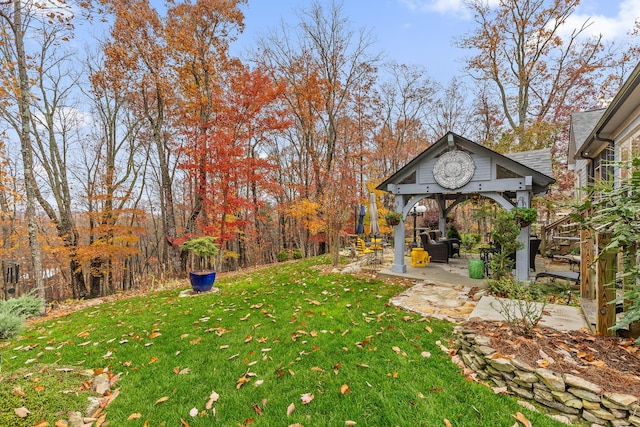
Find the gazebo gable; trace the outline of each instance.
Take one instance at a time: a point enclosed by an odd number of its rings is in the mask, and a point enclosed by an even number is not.
[[[549,150],[541,150],[528,158],[535,159],[537,170],[507,156],[498,153],[452,132],[449,132],[434,144],[422,152],[406,165],[379,185],[377,189],[387,191],[393,194],[416,194],[429,195],[453,193],[510,192],[522,190],[530,190],[535,194],[544,193],[549,185],[554,182],[553,178],[539,171],[550,171],[551,160]],[[439,184],[434,172],[438,159],[444,154],[454,150],[466,153],[471,160],[470,164],[473,169],[471,177],[467,183],[457,188],[446,188]],[[513,155],[524,162],[528,157]],[[545,164],[548,160],[548,167],[539,167]]]

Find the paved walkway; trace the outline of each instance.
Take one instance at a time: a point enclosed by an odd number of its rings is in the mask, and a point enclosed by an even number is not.
[[[407,273],[395,273],[390,270],[393,254],[384,254],[378,267],[378,276],[408,278],[417,284],[392,298],[391,303],[406,310],[427,316],[459,323],[474,318],[482,320],[499,321],[505,320],[503,313],[505,309],[496,298],[486,295],[486,281],[482,279],[473,279],[468,276],[468,261],[472,257],[452,258],[449,263],[431,263],[424,267],[410,267],[410,259],[406,259]],[[573,330],[588,329],[588,326],[580,308],[550,304],[545,307],[540,325],[560,330]],[[544,259],[538,257],[536,267],[537,271],[545,271]],[[517,306],[510,306],[517,310]]]

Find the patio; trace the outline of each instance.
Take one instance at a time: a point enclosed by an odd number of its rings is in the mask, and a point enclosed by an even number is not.
[[[460,323],[475,318],[486,321],[503,321],[504,318],[498,309],[500,307],[495,298],[487,295],[485,290],[487,286],[485,279],[474,279],[469,277],[467,265],[470,259],[479,259],[479,254],[464,254],[459,258],[451,258],[448,264],[438,263],[430,263],[423,267],[412,267],[407,257],[407,271],[403,273],[394,272],[391,268],[394,259],[392,249],[386,249],[376,258],[381,262],[366,265],[366,269],[375,270],[378,277],[410,279],[416,284],[392,298],[390,302],[397,307],[429,317]],[[580,308],[562,305],[548,304],[540,324],[558,330],[586,330],[589,326]],[[563,264],[537,256],[536,261],[536,271],[551,271],[566,268]],[[535,273],[532,273],[531,279],[535,279]]]

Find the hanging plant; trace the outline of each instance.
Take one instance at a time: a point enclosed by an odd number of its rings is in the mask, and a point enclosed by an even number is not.
[[[393,211],[389,211],[391,212],[386,213],[384,217],[386,222],[389,226],[395,226],[399,224],[403,219],[403,215],[400,213]]]
[[[533,208],[519,207],[514,207],[511,212],[515,221],[523,228],[528,226],[535,222],[538,216],[537,209]]]

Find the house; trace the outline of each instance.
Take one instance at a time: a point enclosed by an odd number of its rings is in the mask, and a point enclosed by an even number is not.
[[[569,167],[574,169],[576,194],[578,200],[598,195],[590,195],[584,190],[600,180],[618,180],[626,175],[626,170],[613,167],[611,160],[626,162],[640,154],[640,64],[638,64],[606,109],[599,109],[572,114],[569,151]],[[615,253],[607,254],[600,251],[605,245],[607,236],[596,233],[592,230],[582,230],[580,238],[581,262],[581,297],[585,306],[589,300],[593,300],[593,308],[585,308],[585,313],[589,311],[597,314],[595,321],[597,333],[611,335],[610,327],[615,323],[615,307],[609,302],[615,298],[615,291],[605,284],[615,281],[615,271],[618,264]]]

